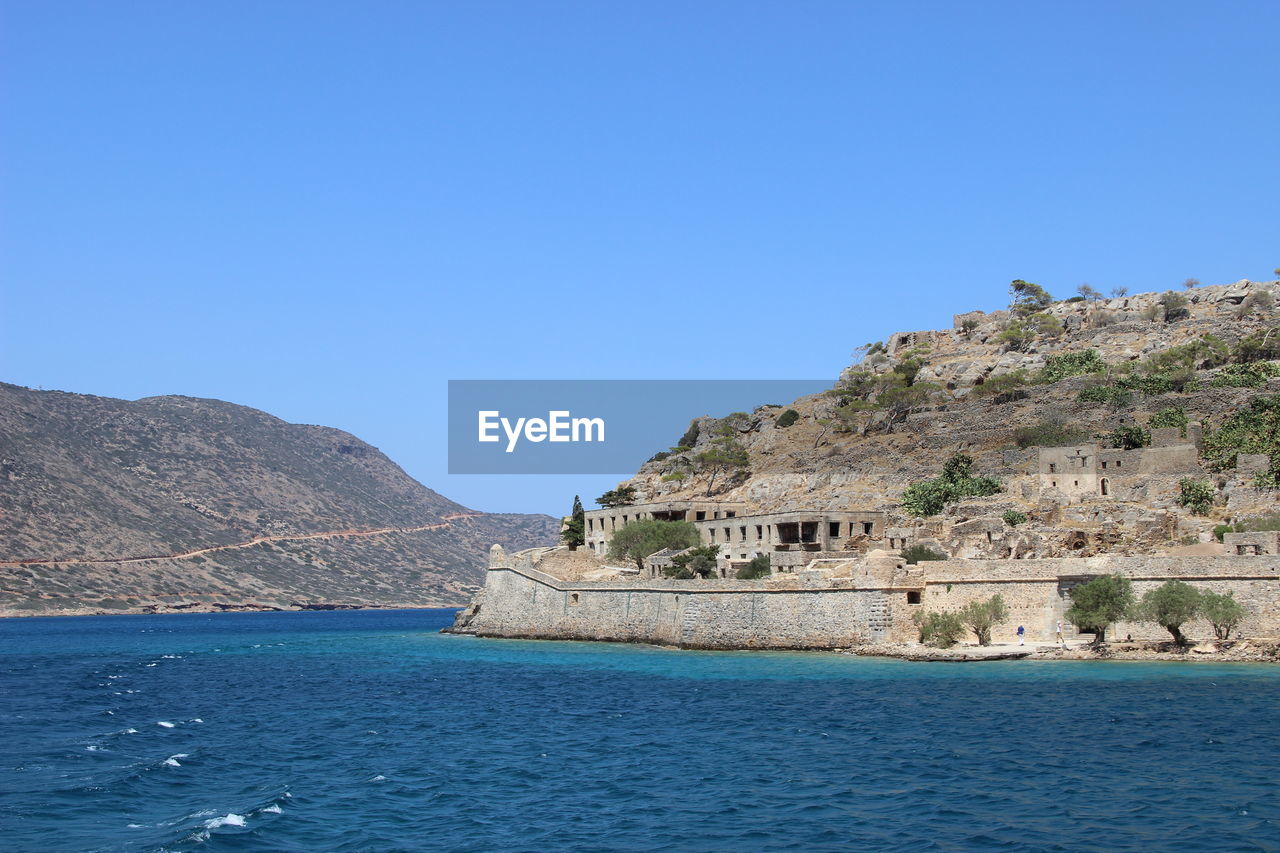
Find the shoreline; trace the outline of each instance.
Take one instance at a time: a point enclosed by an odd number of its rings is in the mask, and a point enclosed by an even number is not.
[[[462,609],[463,605],[426,603],[382,604],[349,604],[337,602],[322,602],[282,605],[252,602],[241,603],[201,602],[199,603],[143,605],[127,608],[111,608],[91,607],[45,611],[21,610],[5,607],[0,609],[0,619],[12,619],[91,616],[133,616],[232,613],[304,612],[373,610],[421,610]]]
[[[1208,640],[1177,645],[1171,641],[1130,641],[1095,645],[1091,642],[1060,645],[1053,643],[1035,643],[1022,646],[1013,643],[995,644],[989,646],[963,645],[945,649],[916,644],[868,644],[835,651],[845,655],[886,657],[922,662],[981,662],[1002,660],[1065,661],[1224,662],[1280,663],[1280,638],[1248,638],[1235,640]]]

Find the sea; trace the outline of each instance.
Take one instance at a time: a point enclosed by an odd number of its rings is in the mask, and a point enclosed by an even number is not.
[[[453,610],[398,610],[0,619],[0,849],[11,851],[375,851],[1280,850],[1280,666],[1259,664],[1033,661],[923,663],[826,653],[696,652],[637,645],[485,639],[441,634]]]

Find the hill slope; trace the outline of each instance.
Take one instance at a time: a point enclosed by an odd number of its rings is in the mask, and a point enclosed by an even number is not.
[[[0,383],[0,612],[76,612],[99,609],[198,608],[339,604],[390,606],[460,602],[479,585],[489,544],[500,542],[519,548],[555,542],[560,522],[549,516],[477,513],[417,483],[377,449],[338,429],[288,423],[257,410],[220,401],[171,396],[132,401],[31,389]]]
[[[869,349],[862,361],[844,370],[831,393],[804,398],[787,406],[765,406],[734,418],[700,418],[691,445],[658,454],[629,481],[639,502],[712,497],[745,502],[757,512],[794,508],[884,510],[895,542],[916,542],[963,557],[1050,556],[1156,552],[1197,542],[1208,546],[1214,524],[1274,514],[1279,491],[1255,487],[1254,472],[1213,463],[1191,432],[1171,441],[1185,446],[1135,450],[1127,467],[1107,469],[1109,490],[1102,494],[1071,493],[1050,487],[1074,485],[1045,476],[1041,448],[1068,445],[1115,447],[1114,432],[1124,427],[1151,444],[1156,413],[1200,424],[1209,437],[1233,414],[1280,391],[1280,282],[1240,282],[1172,294],[1147,293],[1108,299],[1050,301],[1030,317],[1008,311],[959,313],[952,329],[895,333]],[[914,516],[902,504],[908,485],[938,477],[947,458],[958,452],[972,457],[974,473],[999,479],[998,493],[956,501],[937,514]],[[700,458],[731,437],[749,456],[749,468],[719,472]],[[1213,506],[1200,514],[1179,503],[1180,482],[1189,477],[1214,489]],[[1062,356],[1095,363],[1096,369],[1064,370]],[[1273,471],[1280,471],[1280,443],[1252,453],[1271,453]],[[1030,522],[1014,527],[1001,521],[1006,513],[1024,513]],[[779,421],[789,407],[796,414]]]

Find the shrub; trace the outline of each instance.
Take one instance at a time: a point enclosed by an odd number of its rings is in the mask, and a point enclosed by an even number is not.
[[[798,412],[793,409],[786,409],[778,418],[775,424],[776,428],[786,428],[796,423],[800,417]]]
[[[688,474],[686,471],[673,471],[673,472],[662,475],[661,480],[664,482],[681,482],[687,478]]]
[[[965,632],[965,625],[957,613],[918,612],[913,615],[912,620],[917,627],[920,642],[943,648],[949,648],[955,645]]]
[[[672,566],[663,569],[665,575],[679,579],[687,579],[695,576],[705,578],[713,576],[717,569],[716,559],[719,553],[720,547],[717,543],[710,545],[699,545],[688,549],[672,558]]]
[[[975,601],[968,604],[960,611],[959,616],[962,622],[968,626],[976,635],[979,645],[984,646],[990,645],[991,631],[994,626],[1002,623],[1008,619],[1008,610],[1001,595],[997,594],[985,601]]]
[[[1218,428],[1207,435],[1202,453],[1206,463],[1212,471],[1220,471],[1235,467],[1238,454],[1268,454],[1274,462],[1280,458],[1280,396],[1254,397],[1248,407],[1229,416]]]
[[[748,563],[737,570],[735,577],[743,580],[757,579],[769,576],[771,572],[769,557],[766,555],[761,555],[754,558]]]
[[[1096,350],[1089,349],[1079,353],[1070,353],[1048,357],[1045,365],[1040,374],[1040,380],[1047,383],[1053,383],[1069,377],[1106,371],[1107,365],[1099,356]]]
[[[1031,447],[1053,447],[1079,443],[1092,438],[1088,432],[1076,426],[1069,425],[1061,419],[1053,418],[1028,427],[1019,428],[1014,431],[1014,440],[1020,449]]]
[[[1102,404],[1109,404],[1116,408],[1122,408],[1132,403],[1132,395],[1128,390],[1117,385],[1098,385],[1080,390],[1077,398],[1080,402]]]
[[[1204,334],[1199,339],[1167,348],[1146,358],[1140,365],[1143,372],[1150,375],[1165,374],[1181,369],[1201,369],[1215,367],[1226,363],[1230,358],[1230,349],[1225,341],[1211,334]]]
[[[656,453],[646,461],[651,462],[661,461],[668,458],[672,455],[673,451],[660,451]]]
[[[922,562],[947,560],[947,556],[924,545],[918,544],[914,544],[904,548],[901,552],[901,556],[905,559],[907,564],[912,565]]]
[[[1176,427],[1180,429],[1182,436],[1186,436],[1186,428],[1188,424],[1188,418],[1185,410],[1180,407],[1169,407],[1161,409],[1153,414],[1148,424],[1152,429]]]
[[[1241,339],[1230,352],[1232,360],[1242,364],[1261,360],[1271,360],[1280,358],[1280,326],[1262,330],[1258,330]]]
[[[1169,291],[1162,295],[1158,301],[1158,305],[1162,308],[1164,321],[1170,323],[1190,317],[1189,303],[1186,297],[1174,291]]]
[[[1002,516],[1002,520],[1011,527],[1015,527],[1028,522],[1028,517],[1025,513],[1015,510],[1008,510]]]
[[[1134,598],[1131,581],[1117,574],[1099,577],[1071,589],[1070,594],[1072,602],[1064,617],[1084,633],[1095,633],[1095,643],[1105,643],[1105,632],[1111,624],[1123,618],[1134,608]]]
[[[1213,535],[1218,542],[1223,542],[1225,533],[1240,532],[1245,532],[1245,526],[1238,523],[1236,524],[1222,524],[1216,525],[1213,529]]]
[[[1104,443],[1109,447],[1127,450],[1145,447],[1150,444],[1150,435],[1147,431],[1136,425],[1121,425],[1105,436]]]
[[[1256,361],[1250,363],[1229,365],[1221,370],[1214,378],[1210,384],[1214,387],[1237,387],[1252,388],[1260,386],[1277,373],[1277,366],[1271,362],[1263,361]]]
[[[1169,580],[1160,586],[1146,593],[1137,609],[1137,613],[1141,619],[1155,623],[1169,631],[1175,641],[1180,644],[1185,641],[1180,626],[1192,620],[1199,614],[1201,607],[1201,594],[1196,588],[1184,582],[1176,580]]]
[[[996,479],[985,477],[974,477],[971,472],[973,460],[965,454],[956,454],[945,463],[942,474],[937,478],[912,484],[903,492],[902,505],[909,514],[920,516],[935,515],[942,511],[946,504],[953,503],[965,497],[991,495],[1001,490],[1001,485]]]
[[[1245,617],[1248,613],[1243,606],[1235,600],[1232,593],[1225,594],[1206,592],[1201,594],[1200,613],[1213,626],[1217,639],[1228,640],[1231,632]]]
[[[1213,504],[1215,494],[1213,486],[1209,482],[1188,478],[1184,478],[1179,481],[1179,493],[1177,501],[1180,505],[1188,507],[1197,515],[1206,515]]]
[[[975,385],[972,390],[974,397],[991,397],[997,402],[1007,402],[1025,397],[1027,393],[1022,389],[1031,381],[1025,370],[1018,369],[1002,375],[988,378],[980,385]]]

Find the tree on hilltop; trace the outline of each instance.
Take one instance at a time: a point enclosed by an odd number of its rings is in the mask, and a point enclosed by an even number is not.
[[[1014,314],[1020,316],[1027,316],[1045,311],[1054,302],[1052,297],[1042,286],[1019,279],[1011,282],[1010,291],[1011,298],[1010,311]]]

